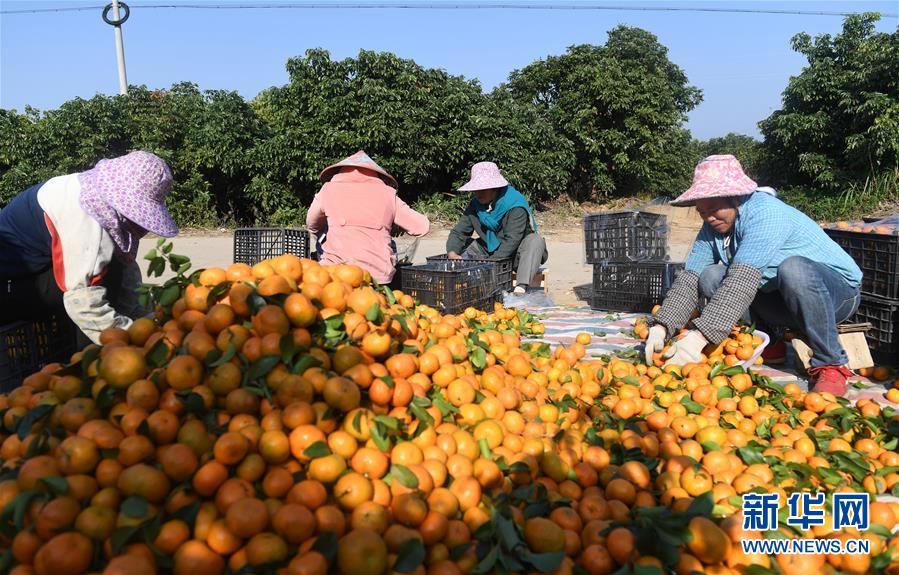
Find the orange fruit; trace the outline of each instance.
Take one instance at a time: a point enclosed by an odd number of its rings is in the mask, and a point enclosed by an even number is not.
[[[629,506],[633,504],[636,497],[636,490],[634,485],[625,479],[617,478],[610,481],[606,487],[605,495],[607,499],[620,501]]]
[[[405,353],[400,353],[389,357],[385,364],[391,376],[395,378],[408,378],[412,376],[417,369],[417,361],[415,356]]]
[[[388,564],[387,559],[388,551],[384,540],[374,531],[367,529],[355,529],[340,539],[338,544],[337,559],[337,565],[341,573],[348,575],[377,575],[386,571]]]
[[[124,389],[136,380],[141,379],[147,374],[148,369],[144,355],[138,348],[130,347],[118,347],[111,350],[100,362],[99,375],[111,386],[118,389]]]
[[[346,460],[338,454],[332,454],[321,457],[310,460],[307,470],[307,475],[310,479],[324,483],[333,483],[341,476],[346,469]]]
[[[537,517],[528,520],[525,524],[524,531],[525,540],[531,550],[540,553],[546,553],[562,551],[565,547],[565,536],[561,527],[549,519],[545,518]]]
[[[33,563],[33,558],[43,543],[43,539],[33,532],[29,530],[24,530],[18,532],[13,539],[10,548],[13,558],[20,563],[30,565]]]
[[[200,573],[207,575],[222,575],[225,570],[225,561],[221,556],[213,551],[202,541],[192,540],[186,542],[179,547],[174,556],[174,566],[173,571],[174,575],[196,575]]]
[[[296,256],[292,254],[284,254],[271,259],[270,263],[276,274],[281,276],[294,282],[298,282],[302,279],[303,271],[302,261]]]
[[[284,311],[280,306],[271,304],[263,306],[253,317],[252,322],[254,329],[259,336],[264,336],[271,333],[275,333],[281,335],[287,334],[290,329],[291,325]]]
[[[93,556],[93,546],[89,538],[77,532],[67,532],[54,536],[42,545],[35,555],[33,568],[35,575],[78,575],[86,571],[90,566]]]
[[[725,532],[708,518],[699,516],[692,519],[688,526],[691,536],[688,546],[692,554],[705,563],[712,564],[722,562],[731,552],[731,541]]]
[[[593,544],[584,549],[579,559],[580,563],[589,575],[607,575],[615,570],[615,563],[606,547],[600,544]]]
[[[151,318],[139,318],[134,320],[127,330],[130,344],[134,346],[142,347],[146,343],[149,338],[157,329],[156,323]]]
[[[117,484],[118,489],[126,496],[138,495],[152,503],[161,503],[171,490],[171,484],[167,476],[157,468],[146,464],[139,463],[123,470],[119,477]]]
[[[361,389],[352,381],[343,377],[333,377],[326,382],[322,392],[326,403],[330,406],[342,412],[347,412],[359,406],[361,399]]]
[[[619,565],[624,565],[627,561],[631,559],[635,551],[635,535],[631,530],[625,527],[616,527],[609,532],[606,538],[606,545],[613,560]]]
[[[225,515],[225,524],[230,531],[240,538],[247,539],[263,531],[269,523],[269,512],[264,502],[254,498],[245,498],[237,501],[230,506]]]
[[[215,494],[220,485],[222,485],[228,477],[228,469],[221,463],[215,460],[211,460],[197,470],[192,479],[192,485],[197,494],[204,497],[209,497]]]
[[[272,528],[290,544],[298,545],[304,542],[315,534],[315,519],[313,513],[306,507],[298,503],[286,503],[272,515]]]
[[[226,432],[220,436],[214,445],[213,452],[215,459],[225,465],[234,465],[240,462],[244,458],[248,451],[250,446],[246,437],[239,433],[233,432]]]
[[[192,388],[200,384],[203,374],[203,367],[200,361],[191,355],[181,355],[173,359],[165,369],[166,381],[174,390],[183,390]]]
[[[288,554],[288,547],[286,542],[276,534],[268,532],[264,532],[253,536],[247,544],[245,548],[247,556],[247,561],[249,565],[256,566],[267,564],[276,564],[284,562],[287,558]]]
[[[50,501],[41,507],[34,522],[35,530],[38,536],[45,540],[49,539],[58,533],[67,530],[73,525],[81,510],[79,503],[74,498],[62,496]]]
[[[183,521],[178,519],[174,519],[163,523],[153,544],[162,552],[171,555],[185,542],[190,538],[190,527]]]
[[[112,558],[103,572],[103,575],[156,575],[156,570],[155,561],[145,556],[130,553]]]
[[[649,488],[650,482],[650,475],[649,471],[644,464],[636,461],[627,461],[618,470],[621,477],[627,480],[640,489],[645,489]]]
[[[334,485],[334,496],[337,503],[343,508],[351,511],[363,503],[371,500],[374,494],[374,488],[370,480],[359,473],[354,472],[350,472],[341,476]],[[398,520],[402,521],[401,517],[397,517]]]
[[[328,563],[325,557],[321,554],[315,551],[310,551],[294,557],[287,566],[287,575],[327,575],[328,567]]]

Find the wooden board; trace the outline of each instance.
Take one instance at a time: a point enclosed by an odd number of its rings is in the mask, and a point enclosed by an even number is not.
[[[529,287],[547,289],[548,268],[540,267],[531,280]],[[517,284],[517,273],[513,271],[513,286]]]
[[[860,332],[864,333],[871,329],[872,325],[868,322],[863,323],[845,324],[841,324],[837,326],[838,330],[838,333],[842,334],[845,333],[853,333]]]
[[[839,334],[860,332],[864,333],[868,331],[872,328],[872,324],[868,322],[864,322],[862,323],[845,323],[837,325],[837,330]],[[788,329],[785,333],[786,340],[789,341],[794,338],[802,338],[802,334]]]
[[[848,333],[840,333],[839,340],[849,359],[848,368],[855,370],[868,367],[872,367],[874,363],[863,331],[856,331]],[[793,337],[792,344],[796,355],[803,368],[807,370],[812,356],[812,351],[805,342],[797,337]]]

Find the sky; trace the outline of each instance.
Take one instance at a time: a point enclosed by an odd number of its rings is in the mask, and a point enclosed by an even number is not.
[[[563,54],[570,45],[605,43],[608,31],[620,24],[647,29],[669,50],[669,58],[686,72],[691,84],[703,90],[703,102],[689,114],[687,125],[695,138],[706,139],[734,132],[760,137],[757,123],[778,109],[790,76],[800,73],[806,60],[791,50],[790,39],[795,33],[838,34],[844,20],[841,16],[665,11],[644,10],[659,7],[840,12],[876,11],[894,14],[876,24],[879,31],[894,32],[899,24],[899,1],[715,1],[669,2],[625,0],[591,1],[585,4],[637,8],[633,10],[440,9],[352,8],[347,4],[374,3],[370,0],[351,2],[316,2],[344,8],[287,9],[283,0],[243,1],[239,5],[283,5],[278,9],[191,9],[184,5],[229,5],[230,0],[157,1],[132,0],[130,19],[122,26],[128,83],[161,90],[181,81],[193,81],[202,89],[236,90],[248,100],[266,88],[287,83],[286,60],[313,48],[326,48],[336,60],[357,55],[360,49],[391,52],[423,66],[478,80],[486,91],[506,80],[510,72],[547,56]],[[113,28],[101,20],[101,1],[0,0],[0,107],[22,111],[27,104],[41,110],[53,109],[69,99],[119,92]],[[94,10],[29,14],[1,14],[6,11],[97,6]],[[453,4],[488,4],[496,0],[459,0]],[[149,4],[181,5],[175,9],[140,7]],[[439,4],[407,0],[405,4]],[[507,0],[506,5],[525,1]]]

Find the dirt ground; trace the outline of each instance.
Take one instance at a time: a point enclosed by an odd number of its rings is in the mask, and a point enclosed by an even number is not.
[[[573,287],[592,282],[592,266],[586,263],[583,239],[582,216],[571,210],[552,210],[538,214],[539,231],[547,239],[549,258],[544,266],[548,280],[548,293],[553,302],[560,305],[577,304],[578,300]],[[223,267],[233,261],[233,236],[229,230],[187,230],[173,240],[175,253],[190,257],[195,269],[214,266]],[[646,211],[665,214],[668,220],[669,252],[672,261],[684,261],[702,222],[694,210],[664,206],[645,206]],[[429,234],[421,238],[416,252],[415,263],[424,263],[426,257],[444,253],[449,227],[444,225],[435,225]],[[155,245],[155,238],[142,239],[139,253],[144,254]],[[146,260],[142,260],[142,267],[146,273]],[[150,282],[162,281],[150,278]]]

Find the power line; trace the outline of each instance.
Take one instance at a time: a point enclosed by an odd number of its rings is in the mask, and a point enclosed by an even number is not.
[[[582,11],[631,11],[654,12],[689,12],[758,14],[821,16],[839,16],[844,17],[859,14],[856,12],[791,10],[706,7],[672,7],[621,5],[611,5],[592,3],[556,3],[548,4],[533,2],[478,3],[448,2],[411,3],[407,2],[355,3],[331,4],[320,3],[266,4],[135,4],[133,8],[163,9],[238,10],[283,9],[334,9],[351,10],[384,9],[425,10],[531,10]],[[34,14],[45,13],[102,10],[104,5],[93,6],[8,10],[0,11],[0,15]],[[880,13],[882,17],[891,18],[899,17],[899,13]]]

